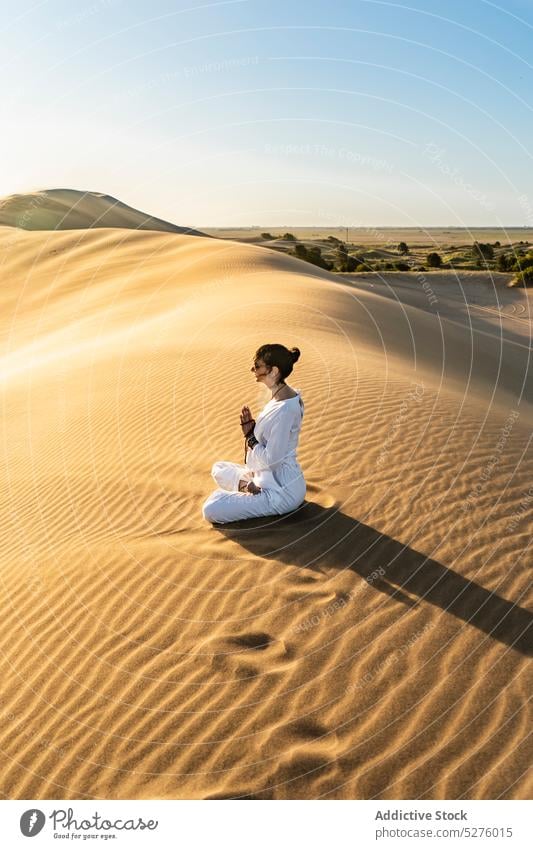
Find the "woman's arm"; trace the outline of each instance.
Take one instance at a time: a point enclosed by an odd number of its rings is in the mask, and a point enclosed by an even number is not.
[[[273,421],[266,445],[257,444],[253,449],[248,448],[247,464],[250,468],[257,471],[265,469],[270,469],[274,468],[282,462],[288,452],[289,438],[290,432],[294,419],[294,412],[287,407],[283,407],[277,414]]]

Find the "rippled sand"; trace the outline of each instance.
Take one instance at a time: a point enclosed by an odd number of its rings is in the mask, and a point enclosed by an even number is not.
[[[436,799],[530,797],[532,652],[531,538],[533,497],[532,410],[521,398],[531,397],[529,298],[480,273],[426,275],[436,301],[413,275],[341,278],[267,249],[198,236],[130,229],[129,227],[28,232],[0,226],[2,386],[2,792],[5,798],[319,798]],[[293,514],[214,528],[201,517],[201,504],[214,485],[209,469],[216,459],[242,459],[239,410],[246,402],[256,414],[266,400],[249,371],[254,351],[265,341],[299,346],[303,354],[289,382],[301,389],[307,407],[298,455],[308,482],[307,502]]]

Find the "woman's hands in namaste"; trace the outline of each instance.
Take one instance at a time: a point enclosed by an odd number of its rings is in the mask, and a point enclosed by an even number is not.
[[[255,424],[255,419],[252,418],[251,412],[248,406],[243,406],[241,411],[240,420],[242,431],[245,437],[253,432]],[[254,495],[261,493],[261,488],[256,485],[253,480],[248,482],[241,480],[239,483],[239,490]]]
[[[251,412],[248,406],[243,406],[240,417],[240,421],[242,432],[245,437],[252,433],[255,425],[255,419],[252,418]]]

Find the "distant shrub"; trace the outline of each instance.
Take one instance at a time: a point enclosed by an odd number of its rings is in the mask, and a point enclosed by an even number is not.
[[[516,274],[512,281],[512,286],[517,286],[522,285],[526,287],[530,287],[533,286],[533,265],[520,272]]]
[[[333,269],[333,264],[327,261],[322,257],[321,250],[318,246],[314,246],[308,249],[308,254],[307,258],[309,262],[319,267],[329,270]]]
[[[293,255],[299,258],[324,269],[328,270],[332,270],[332,264],[328,262],[322,257],[320,248],[315,246],[308,249],[305,245],[299,243],[295,245]]]
[[[498,256],[497,261],[497,270],[501,272],[507,272],[512,269],[513,264],[514,266],[514,261],[513,257],[505,253],[503,253]]]
[[[410,253],[407,244],[403,241],[399,243],[398,248],[398,252],[403,255]]]
[[[523,256],[523,253],[516,257],[514,261],[510,267],[510,271],[511,270],[518,272],[524,271],[529,268],[533,267],[533,251]]]
[[[395,268],[399,271],[408,271],[411,269],[410,268],[409,264],[402,262],[396,262],[395,264]]]
[[[436,252],[432,252],[427,255],[426,263],[428,267],[433,268],[440,268],[442,264],[442,259],[440,255]]]
[[[282,238],[287,241],[292,241],[292,242],[296,241],[295,236],[291,233],[285,233]]]
[[[272,240],[275,238],[272,234],[268,233],[261,233],[261,237],[266,240]]]
[[[327,241],[334,243],[342,244],[341,240],[340,240],[336,237],[330,235],[330,236],[327,237]]]
[[[472,248],[472,254],[474,258],[481,261],[488,260],[492,260],[494,257],[494,248],[489,244],[480,243],[476,241]]]
[[[350,272],[354,271],[358,263],[358,261],[353,257],[349,255],[344,244],[339,242],[339,246],[336,252],[335,266],[337,271],[342,272]]]
[[[354,257],[350,256],[347,262],[347,266],[346,270],[349,272],[355,271],[355,270],[359,263],[357,261]]]
[[[340,272],[347,273],[355,271],[355,270],[358,265],[357,261],[351,256],[347,256],[346,259],[340,261],[338,260],[336,261],[335,266],[336,270]]]

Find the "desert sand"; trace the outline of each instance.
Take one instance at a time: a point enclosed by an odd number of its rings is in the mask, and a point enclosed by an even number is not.
[[[152,226],[150,231],[116,209],[110,225],[94,229],[102,207],[91,197],[89,214],[58,230],[58,208],[73,201],[59,192],[47,219],[44,199],[38,223],[9,221],[0,227],[2,426],[2,762],[0,788],[5,799],[221,798],[298,799],[522,799],[531,797],[532,647],[531,541],[533,496],[531,341],[531,293],[507,289],[499,275],[432,273],[425,283],[411,274],[338,276],[265,248]],[[239,408],[247,403],[256,415],[267,399],[249,371],[254,352],[265,341],[299,346],[303,355],[288,383],[301,390],[307,408],[298,451],[308,486],[305,504],[291,515],[215,527],[203,520],[200,505],[214,486],[209,469],[217,459],[242,460]]]

